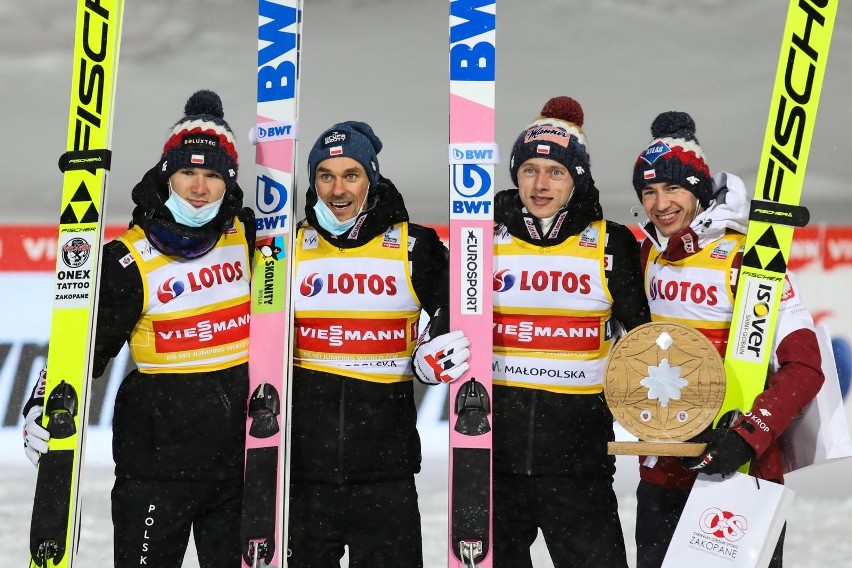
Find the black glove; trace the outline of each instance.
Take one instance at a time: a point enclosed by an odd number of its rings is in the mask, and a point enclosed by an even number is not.
[[[682,458],[683,465],[688,469],[709,475],[718,474],[728,475],[734,473],[741,466],[755,457],[753,448],[738,434],[733,430],[726,428],[716,428],[707,432],[703,437],[707,444],[703,453],[699,457]]]

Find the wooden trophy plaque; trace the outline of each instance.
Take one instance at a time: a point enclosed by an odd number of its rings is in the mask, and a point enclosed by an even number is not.
[[[705,447],[705,443],[687,442],[712,424],[722,405],[725,393],[725,376],[722,358],[709,340],[700,332],[688,326],[670,322],[652,322],[635,328],[617,342],[607,361],[604,378],[604,391],[607,403],[614,417],[625,430],[638,438],[637,442],[609,442],[608,449],[609,454],[688,457],[700,455]]]

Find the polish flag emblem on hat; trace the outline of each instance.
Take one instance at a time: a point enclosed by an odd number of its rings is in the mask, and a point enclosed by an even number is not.
[[[343,154],[343,150],[342,146],[334,146],[336,147],[331,147],[329,150],[329,154],[332,156],[336,156],[341,155]]]
[[[191,157],[191,163],[196,164],[204,164],[205,162],[205,158],[203,154],[192,154]]]
[[[645,180],[652,179],[656,177],[655,171],[654,169],[644,170],[644,178]]]
[[[545,144],[539,144],[538,146],[537,144],[536,152],[539,154],[550,154],[550,146]]]

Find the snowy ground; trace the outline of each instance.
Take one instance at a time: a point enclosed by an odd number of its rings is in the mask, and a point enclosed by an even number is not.
[[[792,568],[819,568],[848,566],[852,555],[852,494],[849,490],[849,481],[852,474],[852,459],[790,474],[787,485],[797,492],[788,522],[785,566]],[[0,467],[3,472],[0,497],[0,568],[20,567],[26,563],[29,521],[36,472],[23,456],[18,432],[0,431]],[[104,453],[96,453],[86,467],[83,488],[83,529],[77,565],[83,567],[110,566],[112,561],[112,530],[109,513],[109,494],[113,480],[111,468]],[[418,476],[418,483],[423,524],[425,567],[429,568],[446,566],[447,526],[446,454],[432,449],[438,446],[426,444],[423,472]],[[632,537],[634,527],[636,468],[634,458],[619,456],[616,486],[630,565],[635,567],[635,548]],[[552,567],[543,542],[539,539],[532,550],[535,568]],[[100,431],[90,441],[98,447],[108,447],[108,433]],[[184,564],[184,568],[198,568],[191,546]]]

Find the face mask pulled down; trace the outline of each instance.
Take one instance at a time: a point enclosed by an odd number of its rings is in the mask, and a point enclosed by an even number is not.
[[[319,225],[334,236],[339,236],[353,227],[363,209],[364,204],[363,202],[354,216],[346,221],[339,221],[323,200],[318,198],[313,208]]]
[[[213,219],[217,214],[225,196],[216,201],[197,208],[174,192],[169,182],[169,187],[170,197],[166,200],[165,205],[172,214],[176,222],[183,225],[191,227],[201,227]]]

